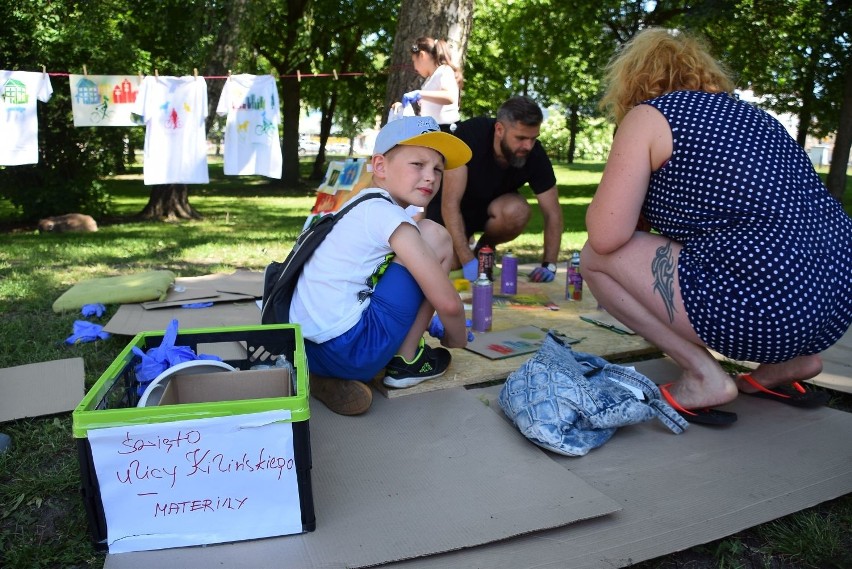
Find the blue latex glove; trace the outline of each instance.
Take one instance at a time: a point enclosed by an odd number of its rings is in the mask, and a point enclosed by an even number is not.
[[[188,309],[196,309],[207,308],[212,306],[215,304],[212,302],[200,302],[196,303],[190,303],[182,305],[181,308]]]
[[[428,331],[429,335],[437,339],[442,339],[445,333],[445,329],[443,324],[436,313],[429,324]],[[475,338],[473,334],[469,329],[472,324],[472,320],[467,319],[465,323],[468,328],[467,342],[472,342]]]
[[[82,316],[86,317],[95,316],[99,318],[106,312],[106,308],[103,304],[97,303],[99,304],[86,304],[82,306],[81,311]]]
[[[163,337],[161,344],[144,352],[136,346],[132,346],[132,352],[141,359],[134,369],[136,378],[139,383],[137,391],[140,396],[149,383],[168,368],[184,362],[202,359],[213,360],[222,360],[218,356],[208,355],[198,355],[188,346],[175,346],[178,329],[178,320],[173,319],[168,326]]]
[[[422,95],[420,90],[414,90],[403,95],[402,102],[403,106],[408,104],[412,104],[417,102],[421,99]]]
[[[474,258],[473,259],[464,264],[462,268],[464,278],[472,282],[478,278],[479,274],[479,263],[478,259]]]
[[[73,323],[73,334],[66,339],[65,343],[72,345],[79,343],[92,342],[99,339],[108,339],[111,335],[103,330],[103,326],[86,321],[78,320]]]
[[[545,283],[553,281],[555,277],[555,272],[550,271],[547,267],[537,267],[528,275],[530,281],[535,282],[541,282]]]

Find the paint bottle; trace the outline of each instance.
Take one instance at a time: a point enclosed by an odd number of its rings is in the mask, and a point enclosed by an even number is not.
[[[518,262],[516,257],[509,251],[503,255],[502,260],[501,285],[501,293],[513,295],[517,293],[517,280]]]
[[[489,280],[493,282],[494,252],[492,248],[486,245],[481,248],[478,255],[478,273],[482,274],[484,273]]]
[[[471,328],[475,331],[484,332],[491,330],[492,324],[492,312],[493,284],[484,273],[480,273],[479,278],[473,283],[472,290],[472,324]]]
[[[580,253],[576,250],[568,262],[566,281],[566,300],[581,301],[582,299],[583,280],[580,271]]]

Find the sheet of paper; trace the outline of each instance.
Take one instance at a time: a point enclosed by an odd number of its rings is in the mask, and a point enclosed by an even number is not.
[[[493,360],[516,356],[534,352],[538,350],[547,335],[547,330],[530,325],[499,331],[476,333],[474,341],[468,343],[465,349],[481,355]],[[580,340],[561,335],[561,339],[567,343],[572,344],[576,343]]]
[[[109,551],[114,553],[226,542],[302,532],[301,513],[293,449],[293,432],[288,409],[235,416],[94,429],[88,433],[106,519]]]

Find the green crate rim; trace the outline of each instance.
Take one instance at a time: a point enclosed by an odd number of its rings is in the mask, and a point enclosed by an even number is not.
[[[142,348],[146,337],[165,336],[165,330],[139,332],[119,354],[84,397],[72,413],[73,433],[74,438],[87,438],[88,431],[92,429],[122,426],[129,426],[238,415],[279,410],[289,410],[291,414],[290,422],[307,421],[310,417],[307,360],[300,326],[296,324],[264,325],[188,329],[179,331],[180,336],[202,334],[256,331],[260,329],[276,330],[292,329],[295,335],[294,363],[296,367],[296,387],[298,395],[287,397],[173,405],[158,407],[146,407],[144,413],[138,408],[94,409],[107,393],[115,380],[133,358],[132,348],[136,346]]]

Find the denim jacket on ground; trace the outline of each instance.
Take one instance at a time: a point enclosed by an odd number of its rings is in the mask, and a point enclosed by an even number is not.
[[[509,376],[498,397],[498,403],[506,414],[526,437],[541,447],[566,456],[582,456],[607,442],[619,427],[645,422],[655,417],[676,434],[682,433],[689,424],[662,398],[658,387],[649,379],[635,370],[610,363],[595,355],[574,351],[551,331],[536,354]],[[640,400],[622,383],[628,385],[644,394],[644,400]]]

